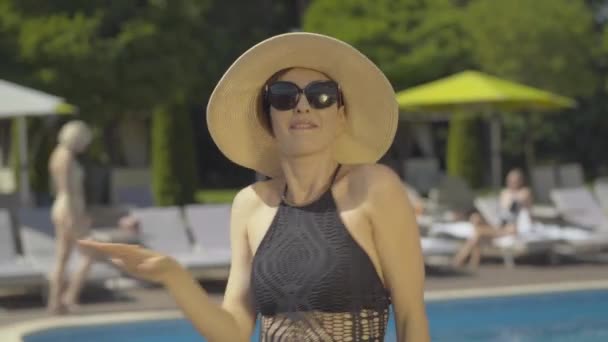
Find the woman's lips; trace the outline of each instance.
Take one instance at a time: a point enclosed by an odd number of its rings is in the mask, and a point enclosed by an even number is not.
[[[308,130],[317,128],[318,126],[312,123],[306,122],[301,122],[297,123],[294,123],[290,125],[290,129],[295,130]]]

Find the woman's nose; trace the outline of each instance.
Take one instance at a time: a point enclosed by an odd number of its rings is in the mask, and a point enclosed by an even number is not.
[[[306,97],[303,93],[302,95],[299,99],[297,104],[296,105],[295,109],[296,113],[306,113],[310,112],[310,108],[311,108]]]

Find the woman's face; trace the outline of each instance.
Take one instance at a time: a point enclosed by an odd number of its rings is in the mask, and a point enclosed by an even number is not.
[[[84,152],[89,146],[91,142],[90,132],[82,132],[74,139],[76,140],[74,146],[75,153],[84,153]]]
[[[84,151],[88,148],[90,144],[90,140],[86,140],[86,141],[79,145],[77,151],[77,153],[84,153]]]
[[[310,105],[305,95],[301,94],[298,102],[293,109],[285,110],[278,110],[270,105],[270,118],[275,139],[282,154],[287,157],[300,157],[318,153],[331,148],[336,138],[343,128],[345,124],[344,106],[338,107],[337,102],[327,108],[317,109]],[[313,70],[300,68],[292,68],[279,78],[280,81],[287,81],[296,84],[300,89],[304,89],[310,82],[329,80],[324,74]]]
[[[515,170],[508,173],[506,182],[509,189],[518,189],[522,187],[523,185],[523,177],[522,173],[516,170]]]

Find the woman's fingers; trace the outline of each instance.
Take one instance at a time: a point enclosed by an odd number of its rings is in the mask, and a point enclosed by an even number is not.
[[[141,272],[149,273],[154,271],[157,266],[156,266],[155,262],[150,260],[147,260],[141,263],[142,264],[137,265],[137,270]]]
[[[126,264],[125,263],[122,259],[116,258],[110,258],[110,261],[117,266],[121,268],[126,268]]]
[[[81,247],[90,249],[104,254],[110,258],[114,262],[118,265],[129,267],[129,265],[138,264],[148,260],[154,260],[161,256],[161,255],[138,245],[113,243],[105,243],[86,240],[79,240],[78,242]]]
[[[145,249],[137,245],[109,243],[104,243],[84,240],[80,240],[79,245],[84,248],[88,248],[106,255],[111,258],[117,258],[130,261],[131,262],[139,261],[151,257],[158,255],[151,251]]]
[[[164,274],[168,272],[176,264],[171,262],[171,259],[164,255],[141,247],[137,245],[98,242],[87,240],[79,240],[78,243],[83,248],[87,248],[106,255],[113,264],[131,274],[151,281],[160,281]]]
[[[88,239],[81,239],[77,242],[81,245],[85,247],[88,247],[97,249],[101,251],[101,250],[112,249],[117,246],[122,246],[123,244],[114,243],[110,243],[100,242]]]

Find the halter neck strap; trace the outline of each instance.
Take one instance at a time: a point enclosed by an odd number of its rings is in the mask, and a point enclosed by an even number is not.
[[[340,169],[341,169],[342,164],[338,164],[332,175],[330,183],[328,187],[329,190],[333,184],[334,184]],[[288,189],[288,186],[286,182],[285,185],[281,198],[284,202],[287,202],[286,197]]]

